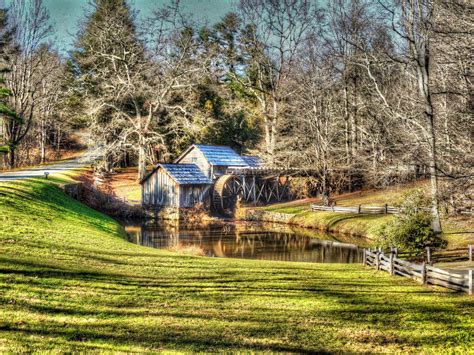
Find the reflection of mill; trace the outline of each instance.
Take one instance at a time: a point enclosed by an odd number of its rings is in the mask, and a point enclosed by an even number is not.
[[[201,249],[204,255],[220,257],[232,257],[290,261],[303,261],[327,263],[347,263],[360,262],[361,252],[357,246],[340,242],[316,239],[289,232],[276,232],[265,230],[261,228],[241,228],[231,224],[225,225],[213,225],[199,229],[176,225],[148,226],[142,229],[139,243],[150,247],[171,249],[175,250],[192,246]]]

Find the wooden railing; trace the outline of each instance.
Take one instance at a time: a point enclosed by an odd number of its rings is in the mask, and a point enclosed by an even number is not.
[[[403,260],[398,258],[396,253],[392,252],[388,255],[379,250],[374,251],[369,249],[364,249],[363,264],[369,266],[374,267],[378,270],[383,270],[388,272],[392,275],[398,275],[411,278],[424,284],[430,284],[442,286],[454,290],[467,292],[470,295],[474,295],[474,270],[470,269],[466,275],[451,272],[431,266],[425,262],[418,264]],[[472,246],[470,249],[470,256],[472,261]]]
[[[337,206],[326,206],[314,204],[310,205],[312,211],[324,211],[339,212],[361,214],[399,214],[400,210],[399,208],[387,205],[381,206],[366,206],[360,205],[351,207]]]
[[[399,251],[396,249],[391,250],[395,252],[396,256],[403,259],[408,259],[421,261],[421,260],[431,264],[435,262],[446,262],[469,261],[474,261],[474,245],[470,245],[466,248],[439,249],[427,247],[423,253],[416,253],[403,251]]]
[[[331,206],[327,206],[315,204],[311,204],[310,207],[312,211],[326,211],[347,213],[364,214],[400,214],[401,210],[397,207],[387,205],[381,206],[366,206],[362,205],[346,207],[347,206],[337,206],[335,205]],[[469,205],[468,207],[458,208],[456,211],[457,214],[474,215],[474,210]]]

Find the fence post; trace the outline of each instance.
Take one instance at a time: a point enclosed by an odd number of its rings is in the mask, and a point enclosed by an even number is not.
[[[394,275],[394,254],[393,250],[391,250],[390,257],[390,265],[389,269],[390,275]]]
[[[363,265],[367,265],[366,260],[366,250],[364,247],[363,252]]]
[[[362,213],[361,212],[361,206],[359,203],[358,208],[358,214]]]
[[[470,262],[474,261],[473,256],[473,245],[469,245],[468,247],[469,261],[472,261]]]
[[[422,284],[426,284],[427,282],[427,277],[426,262],[423,262],[422,264],[421,275],[422,281],[421,279],[422,283]]]
[[[426,262],[429,264],[431,264],[431,251],[430,247],[426,247],[426,254],[427,252]]]
[[[385,204],[385,214],[388,214],[388,204]]]
[[[395,257],[398,257],[398,248],[394,248],[394,251]]]
[[[375,253],[376,259],[376,269],[379,270],[380,270],[380,251],[376,251],[376,255]]]
[[[474,270],[472,269],[471,268],[468,272],[469,285],[468,294],[470,295],[474,295]]]

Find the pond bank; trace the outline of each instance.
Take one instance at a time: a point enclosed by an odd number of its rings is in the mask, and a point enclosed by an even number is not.
[[[263,208],[243,208],[237,212],[238,220],[262,222],[281,223],[296,226],[303,228],[315,229],[327,233],[336,233],[347,234],[353,236],[362,237],[373,240],[376,236],[377,230],[393,217],[389,215],[356,215],[349,213],[319,212],[314,212],[310,210],[309,205],[305,208],[301,208],[295,209],[294,213],[284,212],[280,212],[277,210],[267,210]]]
[[[327,233],[345,234],[357,237],[363,237],[369,240],[375,240],[379,229],[393,218],[393,215],[363,215],[359,214],[321,211],[315,212],[310,209],[310,203],[307,201],[292,201],[292,202],[260,207],[245,207],[240,209],[237,213],[237,220],[280,223],[298,227],[318,230]],[[443,237],[448,243],[448,248],[461,248],[474,243],[474,229],[473,220],[467,216],[449,216],[451,217],[442,219],[443,231]],[[340,205],[344,206],[357,205],[364,201],[368,204],[383,203],[374,199],[374,203],[353,198],[350,200],[342,200]]]

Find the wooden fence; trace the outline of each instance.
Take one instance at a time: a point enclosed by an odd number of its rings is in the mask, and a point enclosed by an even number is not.
[[[430,264],[434,262],[447,262],[470,261],[474,261],[474,245],[470,245],[466,248],[461,248],[443,249],[431,248],[427,247],[424,253],[417,253],[402,251],[393,250],[397,257],[401,257],[403,259],[416,260],[420,261],[422,260]]]
[[[454,290],[467,292],[470,295],[474,295],[474,270],[470,269],[466,275],[449,272],[445,270],[431,266],[425,262],[418,264],[399,259],[396,253],[385,254],[381,251],[375,251],[364,249],[363,264],[369,266],[374,267],[378,270],[383,270],[388,272],[392,275],[398,275],[408,277],[425,284],[430,284],[442,286]],[[472,245],[470,249],[470,256],[472,261]]]
[[[352,207],[336,206],[326,206],[314,204],[310,205],[312,211],[322,211],[341,212],[361,214],[399,214],[400,210],[399,208],[387,205],[381,206],[366,206],[360,205]]]

